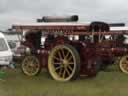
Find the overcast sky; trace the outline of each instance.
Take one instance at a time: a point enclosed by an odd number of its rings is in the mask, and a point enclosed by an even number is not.
[[[8,29],[12,24],[17,23],[35,22],[37,17],[38,18],[47,15],[51,15],[55,16],[60,15],[58,16],[65,15],[72,15],[76,14],[80,16],[80,21],[88,22],[102,20],[100,21],[113,22],[123,22],[128,23],[128,0],[0,0],[0,29]]]

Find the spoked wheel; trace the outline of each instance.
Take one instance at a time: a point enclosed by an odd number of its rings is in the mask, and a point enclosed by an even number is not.
[[[21,67],[24,74],[29,76],[33,76],[38,74],[41,70],[41,68],[38,58],[34,56],[27,56],[23,59],[22,66],[23,67]]]
[[[67,81],[76,79],[79,74],[80,66],[80,57],[76,49],[69,45],[65,44],[66,45],[59,45],[53,48],[49,56],[48,61],[48,66],[49,72],[53,78],[54,79],[58,81]]]
[[[127,75],[128,73],[128,55],[121,57],[119,64],[119,66],[122,72],[126,73]]]

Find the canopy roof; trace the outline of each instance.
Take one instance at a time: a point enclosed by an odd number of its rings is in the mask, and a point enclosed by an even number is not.
[[[51,22],[49,23],[38,23],[24,24],[13,24],[12,28],[18,30],[26,30],[24,29],[29,30],[87,30],[89,25],[89,23],[85,23],[71,22],[62,22],[64,23],[60,22],[53,22],[55,23]]]

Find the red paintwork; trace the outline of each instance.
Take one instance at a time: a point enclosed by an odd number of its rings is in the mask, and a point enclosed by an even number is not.
[[[77,31],[80,30],[85,31],[89,29],[89,26],[81,25],[77,26],[79,25],[75,26],[77,25],[64,25],[66,26],[61,25],[57,26],[59,25],[51,25],[53,26],[47,25],[48,26],[44,25],[43,26],[41,25],[35,26],[33,25],[34,26],[31,25],[26,26],[28,25],[21,26],[19,25],[20,26],[15,25],[13,26],[12,27],[12,28],[20,30],[24,29],[35,30],[51,30],[49,31],[54,30],[54,31],[57,30],[64,30],[62,31],[71,30]]]
[[[41,63],[42,68],[47,68],[48,60],[48,55],[50,51],[54,48],[54,46],[61,44],[69,44],[75,47],[78,51],[80,56],[81,62],[81,67],[80,74],[88,75],[92,75],[96,73],[95,62],[98,56],[101,60],[104,59],[109,60],[111,57],[116,56],[121,56],[127,53],[128,53],[128,48],[126,47],[122,47],[118,46],[118,43],[122,43],[122,41],[112,40],[104,40],[101,42],[93,42],[85,40],[86,41],[72,41],[68,39],[67,38],[68,35],[76,35],[74,34],[81,35],[99,35],[121,34],[128,34],[128,31],[104,32],[89,32],[89,26],[83,26],[85,25],[79,26],[44,26],[29,26],[25,25],[23,26],[14,26],[12,27],[18,30],[28,29],[35,30],[45,30],[47,34],[46,35],[46,36],[50,34],[51,35],[53,35],[60,30],[63,34],[57,36],[53,41],[49,42],[48,37],[47,37],[45,42],[44,44],[44,48],[41,48],[37,50],[38,57]],[[26,41],[25,43],[24,41],[24,45],[28,46],[31,48],[32,48],[31,43],[30,41]],[[92,64],[89,62],[93,62]]]

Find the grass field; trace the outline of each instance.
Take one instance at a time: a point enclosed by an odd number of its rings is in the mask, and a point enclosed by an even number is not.
[[[128,96],[128,75],[125,74],[121,72],[120,71],[116,66],[109,68],[109,72],[100,72],[95,78],[79,77],[77,80],[69,82],[61,83],[63,82],[58,82],[52,79],[46,71],[42,72],[37,76],[33,77],[29,77],[22,74],[22,72],[18,69],[13,70],[11,69],[6,72],[6,76],[3,79],[6,81],[0,81],[0,96]]]

